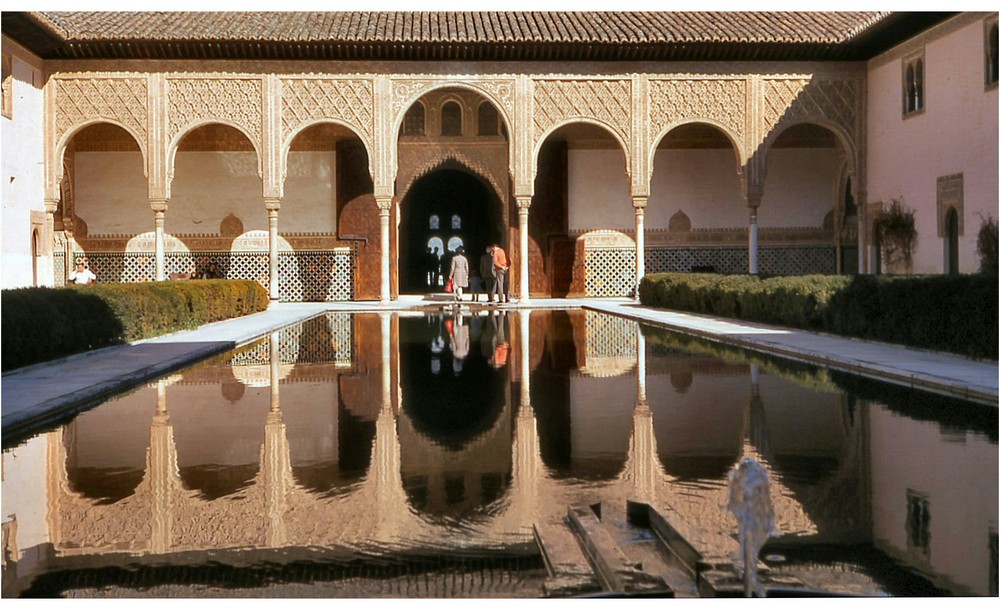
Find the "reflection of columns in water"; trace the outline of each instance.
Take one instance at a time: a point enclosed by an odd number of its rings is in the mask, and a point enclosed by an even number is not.
[[[520,330],[519,334],[521,370],[521,384],[520,403],[515,422],[515,434],[513,446],[512,473],[512,503],[511,514],[516,524],[522,527],[532,527],[538,496],[538,485],[540,477],[540,446],[534,412],[530,402],[530,312],[524,311],[519,313]]]
[[[151,510],[151,553],[164,553],[169,551],[172,545],[173,505],[174,492],[179,488],[179,474],[176,451],[171,424],[167,410],[166,391],[166,381],[162,379],[157,382],[157,402],[150,433],[150,444],[147,457],[147,471],[151,486],[152,503]]]
[[[655,487],[657,471],[656,444],[651,412],[646,397],[646,349],[645,338],[638,323],[636,327],[637,359],[636,373],[637,396],[633,414],[633,426],[629,450],[629,460],[632,476],[632,495],[635,499],[648,502],[655,498]]]
[[[388,540],[394,538],[398,531],[403,517],[409,513],[402,481],[400,447],[395,415],[392,403],[391,382],[391,314],[387,312],[380,312],[382,356],[382,401],[376,421],[376,434],[372,454],[369,482],[374,485],[374,503],[371,508],[377,520],[377,529],[376,534],[380,540]]]
[[[281,546],[286,543],[287,535],[283,518],[286,507],[286,497],[292,483],[290,455],[285,426],[280,408],[279,371],[280,364],[279,343],[279,333],[275,332],[270,335],[270,407],[266,421],[262,465],[264,480],[264,492],[266,497],[268,530],[266,537],[266,544],[272,547]]]
[[[755,364],[750,364],[750,393],[744,410],[743,425],[743,457],[752,457],[761,462],[761,453],[766,452],[767,436],[763,404],[760,392],[759,382],[760,378],[759,366]]]

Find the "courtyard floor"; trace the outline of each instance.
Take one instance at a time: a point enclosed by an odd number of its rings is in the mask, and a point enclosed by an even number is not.
[[[110,347],[4,373],[0,389],[4,443],[39,426],[68,417],[122,391],[152,380],[213,354],[220,353],[287,326],[327,311],[356,312],[397,311],[447,305],[450,300],[431,296],[404,297],[394,302],[282,303],[272,305],[267,311],[126,345]],[[630,299],[534,299],[528,304],[513,303],[503,306],[509,309],[582,308],[618,315],[679,332],[779,356],[994,406],[998,403],[998,362],[972,360],[954,355],[792,329],[647,307]]]

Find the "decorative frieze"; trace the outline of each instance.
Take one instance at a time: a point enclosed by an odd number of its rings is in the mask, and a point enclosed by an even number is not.
[[[776,127],[782,124],[803,121],[823,121],[839,126],[852,140],[856,137],[860,90],[862,85],[854,80],[832,80],[812,78],[765,78],[763,82],[763,106],[764,134],[773,135]]]
[[[141,148],[145,151],[148,143],[147,126],[147,82],[145,78],[119,77],[121,78],[60,78],[55,81],[56,93],[56,142],[61,141],[66,133],[82,124],[98,120],[110,120],[126,126],[138,142]]]
[[[478,91],[500,109],[508,125],[514,116],[514,79],[491,79],[461,78],[457,80],[453,77],[446,80],[432,79],[392,79],[391,107],[393,118],[398,118],[412,102],[432,89],[443,85],[461,87]]]
[[[668,126],[691,121],[707,121],[725,127],[737,142],[741,142],[746,131],[746,115],[743,110],[746,98],[746,79],[733,79],[680,78],[663,80],[649,79],[649,129],[651,137],[659,137]]]
[[[177,135],[195,123],[221,121],[228,122],[242,129],[257,149],[261,151],[262,125],[262,80],[258,78],[188,78],[180,79],[168,78],[167,83],[168,107],[168,140],[173,142]]]
[[[283,140],[306,123],[326,119],[336,120],[349,125],[370,147],[374,140],[374,101],[373,81],[364,79],[334,79],[294,78],[282,80],[281,94],[282,100],[282,126]]]
[[[619,136],[626,147],[631,145],[631,125],[632,81],[628,79],[604,79],[568,80],[537,80],[534,87],[534,110],[535,146],[552,126],[573,119],[584,119],[595,120],[608,126]],[[625,150],[628,157],[630,151]]]

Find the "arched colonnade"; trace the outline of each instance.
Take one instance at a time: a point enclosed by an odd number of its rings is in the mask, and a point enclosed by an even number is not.
[[[76,135],[91,125],[108,122],[127,132],[140,153],[151,220],[154,280],[166,279],[165,227],[170,223],[179,149],[190,134],[208,125],[220,125],[244,136],[255,159],[266,229],[261,229],[267,248],[266,282],[272,299],[279,299],[279,230],[295,139],[317,126],[329,125],[364,149],[374,202],[369,215],[378,215],[378,239],[369,244],[379,257],[378,299],[390,301],[398,291],[391,285],[393,258],[398,229],[400,129],[407,111],[428,93],[441,90],[473,92],[494,106],[506,134],[509,191],[496,193],[511,212],[508,246],[514,266],[510,291],[526,302],[531,292],[530,224],[541,150],[552,135],[575,125],[588,125],[605,133],[621,154],[627,189],[622,202],[608,202],[616,211],[631,208],[633,219],[619,232],[630,245],[633,283],[645,273],[647,217],[658,151],[677,129],[696,124],[722,135],[734,154],[732,173],[745,216],[739,233],[750,273],[759,272],[758,210],[767,207],[766,179],[772,166],[773,149],[785,132],[801,124],[815,125],[833,135],[839,184],[849,185],[850,193],[838,193],[837,201],[850,195],[864,227],[863,93],[864,71],[831,64],[791,74],[778,67],[723,65],[711,73],[548,74],[540,75],[337,74],[319,71],[310,74],[128,71],[98,73],[55,70],[45,87],[47,109],[45,198],[49,234],[54,234],[55,217],[65,193],[65,153]],[[857,235],[859,272],[866,268],[865,230]],[[72,243],[71,222],[64,243]],[[354,246],[341,240],[334,245]]]

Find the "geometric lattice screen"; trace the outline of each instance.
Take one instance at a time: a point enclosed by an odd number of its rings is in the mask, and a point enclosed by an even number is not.
[[[339,248],[331,250],[307,250],[291,252],[279,252],[279,299],[288,302],[315,301],[348,301],[353,299],[356,258],[352,248]],[[269,282],[269,254],[258,251],[201,251],[193,253],[168,252],[164,254],[165,275],[188,272],[192,267],[200,269],[214,262],[224,278],[234,279],[253,279],[266,288]],[[127,283],[152,281],[155,276],[155,255],[150,252],[89,252],[76,254],[74,262],[87,259],[99,283]],[[58,256],[55,262],[57,284],[65,277]]]
[[[748,271],[748,251],[746,247],[692,247],[677,246],[673,247],[646,247],[645,273],[706,271],[726,274],[742,274]],[[587,248],[586,253],[586,274],[585,293],[587,297],[632,296],[635,284],[635,248]],[[832,246],[760,246],[759,251],[759,273],[766,275],[836,274],[836,249]]]

